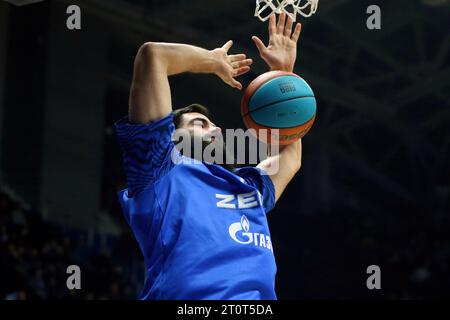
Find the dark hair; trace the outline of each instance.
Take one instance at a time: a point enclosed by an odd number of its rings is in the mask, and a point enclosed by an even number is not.
[[[209,118],[209,110],[204,106],[200,104],[196,103],[195,103],[185,107],[173,110],[173,120],[176,128],[178,128],[181,120],[181,116],[186,113],[196,112],[201,114]]]

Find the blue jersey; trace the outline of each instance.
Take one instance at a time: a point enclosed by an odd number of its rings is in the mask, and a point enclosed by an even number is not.
[[[274,206],[275,193],[271,179],[258,168],[246,167],[231,172],[218,165],[196,161],[181,155],[170,139],[175,129],[172,113],[162,119],[149,124],[131,124],[126,117],[114,124],[122,150],[128,188],[119,192],[119,199],[125,216],[134,233],[144,257],[146,272],[146,278],[141,299],[276,299],[275,288],[276,265],[266,215]]]

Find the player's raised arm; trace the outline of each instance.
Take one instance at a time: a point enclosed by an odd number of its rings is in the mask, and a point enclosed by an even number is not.
[[[229,50],[234,42],[229,41],[223,46],[213,50],[208,50],[186,44],[166,43],[148,42],[141,46],[135,58],[133,78],[130,92],[129,107],[129,120],[134,123],[146,123],[160,119],[169,114],[172,110],[171,93],[168,76],[185,72],[202,73],[213,73],[220,77],[224,82],[235,88],[242,89],[242,85],[234,78],[249,71],[252,60],[246,58],[245,54],[228,55]]]
[[[298,22],[293,31],[293,20],[289,18],[286,22],[286,13],[281,14],[277,24],[275,14],[270,17],[269,24],[269,43],[267,48],[257,36],[251,37],[256,45],[262,59],[267,63],[271,70],[277,70],[293,72],[295,63],[297,56],[297,42],[299,38],[301,30],[301,24]],[[270,168],[277,167],[280,169],[275,173],[270,175],[272,181],[275,187],[275,199],[278,200],[288,184],[301,167],[302,151],[301,139],[295,142],[286,146],[281,146],[279,154],[271,156],[260,163],[258,167],[270,172]],[[278,161],[278,165],[273,164]]]

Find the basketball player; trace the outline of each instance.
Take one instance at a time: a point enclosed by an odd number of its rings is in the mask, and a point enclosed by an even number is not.
[[[131,87],[128,116],[116,122],[116,130],[123,153],[128,188],[119,192],[119,198],[126,218],[133,231],[143,253],[146,270],[146,279],[140,299],[276,299],[275,286],[276,265],[266,215],[275,205],[289,182],[301,167],[301,141],[283,147],[277,156],[268,157],[256,167],[245,167],[231,171],[223,166],[206,162],[194,163],[178,152],[171,138],[176,128],[184,128],[193,133],[195,129],[201,132],[202,138],[211,144],[220,130],[209,118],[207,108],[196,104],[172,111],[171,92],[168,80],[169,76],[186,72],[215,74],[232,87],[241,90],[243,86],[235,78],[249,71],[252,61],[243,54],[229,55],[232,41],[228,41],[224,46],[210,51],[189,45],[168,43],[146,43],[139,50],[135,59],[133,81]],[[259,38],[253,37],[261,56],[272,70],[293,71],[296,58],[296,47],[301,28],[298,23],[293,31],[293,21],[282,14],[277,22],[274,14],[269,21],[269,46],[265,46]],[[269,176],[263,173],[275,161],[279,161],[279,172]]]

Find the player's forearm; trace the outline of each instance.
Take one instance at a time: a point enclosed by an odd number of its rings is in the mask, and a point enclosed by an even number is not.
[[[145,43],[142,49],[146,52],[144,57],[163,66],[164,70],[166,70],[168,76],[186,72],[201,73],[214,73],[215,69],[217,63],[210,51],[202,48],[184,44],[173,43],[153,42]]]
[[[269,175],[275,187],[275,200],[278,201],[278,200],[288,184],[299,170],[301,166],[302,148],[301,140],[298,141],[286,146],[280,146],[278,154],[272,155],[260,163],[258,167],[265,170]]]
[[[285,171],[292,172],[292,175],[296,173],[300,169],[302,160],[302,145],[301,139],[297,141],[288,145],[282,145],[278,146],[278,152],[270,151],[270,156],[259,164],[264,169],[269,169],[270,167],[281,168]],[[274,166],[274,162],[276,162],[279,164]]]
[[[302,148],[301,139],[295,142],[285,146],[281,146],[279,152],[280,162],[280,166],[288,166],[295,174],[299,170],[301,166],[302,154]]]

